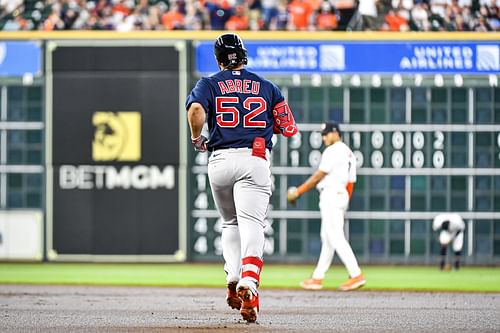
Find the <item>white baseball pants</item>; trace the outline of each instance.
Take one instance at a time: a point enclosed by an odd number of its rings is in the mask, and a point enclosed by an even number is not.
[[[320,194],[320,201],[319,205],[321,214],[321,231],[320,233],[322,245],[320,254],[317,265],[313,273],[312,278],[317,279],[323,279],[332,262],[336,251],[345,266],[350,277],[355,277],[361,274],[360,268],[350,245],[345,237],[344,228],[344,216],[348,206],[349,199],[347,191],[340,191],[330,188],[325,188]]]
[[[222,250],[225,263],[224,268],[227,274],[227,283],[239,280],[240,276],[242,258],[255,257],[262,259],[265,239],[264,234],[265,223],[271,191],[270,155],[267,151],[267,160],[251,155],[251,149],[245,148],[223,149],[213,152],[209,158],[208,174],[213,195],[216,206],[223,220],[221,240]]]
[[[463,243],[464,233],[463,231],[455,232],[450,232],[446,230],[442,230],[440,233],[439,240],[442,245],[449,245],[451,242],[453,251],[456,252],[461,251],[463,247]]]

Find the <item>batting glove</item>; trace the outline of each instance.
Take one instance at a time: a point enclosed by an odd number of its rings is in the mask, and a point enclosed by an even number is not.
[[[293,205],[297,204],[296,203],[296,201],[300,195],[299,194],[297,187],[293,186],[291,187],[289,187],[287,193],[287,201]]]
[[[206,152],[208,148],[207,147],[207,143],[208,139],[202,135],[198,136],[200,137],[194,138],[196,139],[191,138],[192,143],[194,147],[195,151],[200,152]]]

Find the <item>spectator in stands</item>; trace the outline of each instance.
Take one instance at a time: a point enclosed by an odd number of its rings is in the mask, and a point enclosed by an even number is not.
[[[263,29],[268,30],[270,29],[271,22],[277,18],[278,14],[278,5],[279,1],[277,0],[262,0],[262,11]]]
[[[429,26],[428,22],[429,14],[428,8],[426,3],[422,2],[420,2],[415,4],[415,5],[410,12],[410,15],[413,26],[413,30],[421,31],[425,31],[429,30],[428,26]]]
[[[157,30],[174,29],[197,30],[205,29],[220,30],[319,30],[346,29],[350,30],[431,31],[500,31],[499,0],[360,0],[353,16],[351,0],[50,0],[44,1],[0,0],[0,29],[7,30],[104,30],[128,31],[133,30]],[[329,5],[333,13],[329,13],[326,9]],[[245,13],[241,16],[241,10],[240,5]]]
[[[222,0],[205,0],[205,7],[207,11],[209,19],[209,25],[212,30],[224,30],[226,21],[232,16],[233,10],[228,1]]]
[[[147,16],[149,12],[149,0],[139,0],[139,3],[136,5],[135,9],[138,10],[140,15],[143,16]],[[179,1],[175,1],[175,0],[171,2],[177,3]]]
[[[262,15],[262,5],[261,0],[245,0],[246,4],[248,7],[247,11],[248,11],[249,24],[249,29],[255,31],[263,29],[263,21],[261,17]]]
[[[23,4],[23,0],[0,0],[0,9],[2,9],[2,11],[1,11],[4,15],[13,13],[16,9],[21,8]]]
[[[488,25],[489,27],[489,22],[492,17],[493,17],[492,13],[494,12],[492,8],[494,7],[490,7],[483,5],[480,8],[478,15],[478,17],[483,17]],[[490,27],[491,29],[491,26]]]
[[[15,31],[32,30],[34,29],[34,25],[32,21],[24,19],[21,15],[18,15],[13,17],[6,20],[3,27],[3,30],[8,31]]]
[[[131,14],[131,8],[130,4],[126,4],[125,2],[127,1],[123,0],[117,0],[112,8],[113,13],[116,14],[120,13],[123,17],[125,17]]]
[[[440,11],[431,12],[431,13],[428,18],[428,19],[430,23],[430,30],[433,31],[442,31],[446,30],[444,28],[445,22],[443,17],[440,13]]]
[[[333,5],[331,5],[329,1],[323,1],[320,7],[315,15],[315,26],[317,30],[324,31],[333,30],[337,29],[338,25],[336,13],[335,9]]]
[[[176,1],[171,1],[169,10],[165,13],[162,15],[161,20],[162,24],[165,28],[167,30],[176,30],[183,29],[184,27],[184,14],[179,11],[179,7]]]
[[[287,30],[289,23],[289,14],[286,0],[279,0],[277,10],[278,8],[277,16],[272,19],[271,19],[270,23],[269,30]]]
[[[57,3],[52,6],[52,12],[46,20],[44,21],[43,26],[43,30],[48,31],[59,30],[63,30],[65,27],[65,23],[61,18],[62,14],[61,13],[61,4]]]
[[[186,5],[186,14],[184,18],[184,28],[187,30],[202,30],[204,26],[203,23],[204,19],[203,17],[203,13],[199,6],[200,6],[199,2],[187,2]]]
[[[399,10],[397,13],[395,10],[391,9],[385,17],[385,22],[387,25],[387,30],[390,31],[407,31],[408,29],[408,20],[401,16]]]
[[[357,9],[361,17],[362,23],[362,30],[378,30],[378,26],[376,24],[377,13],[376,0],[359,0],[358,9]]]
[[[473,31],[480,32],[485,32],[492,31],[492,29],[491,27],[484,16],[479,16],[476,21],[472,29]]]
[[[86,1],[82,1],[78,3],[77,3],[75,7],[73,8],[78,14],[76,19],[71,26],[66,29],[68,29],[81,30],[86,24],[90,17],[89,6],[87,2]]]
[[[490,25],[494,32],[495,31],[500,31],[500,11],[498,7],[493,7],[495,6],[489,8],[491,8],[491,17],[489,21]]]
[[[248,30],[249,26],[249,19],[247,13],[247,11],[245,7],[241,5],[237,5],[239,6],[236,6],[232,16],[229,19],[225,24],[225,29],[234,31],[241,30]]]
[[[288,25],[289,30],[309,30],[311,23],[311,17],[313,13],[313,9],[309,1],[305,0],[292,0],[288,6],[288,10],[290,17]]]
[[[442,18],[444,18],[446,14],[446,8],[449,2],[448,0],[431,0],[430,3],[430,9],[431,13]]]
[[[67,7],[62,11],[62,15],[60,17],[64,24],[63,30],[67,30],[71,29],[77,19],[79,14],[75,9]]]
[[[163,30],[165,29],[161,21],[162,14],[163,15],[166,11],[167,7],[165,3],[161,2],[156,5],[152,6],[150,6],[147,17],[146,18],[147,26],[149,26],[149,29],[154,30]]]
[[[474,14],[473,16],[471,7],[464,7],[462,10],[462,14],[464,21],[465,24],[471,29],[472,29],[474,22]]]

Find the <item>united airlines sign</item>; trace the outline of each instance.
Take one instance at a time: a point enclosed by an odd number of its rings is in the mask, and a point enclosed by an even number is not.
[[[245,44],[248,51],[248,68],[257,72],[282,74],[319,72],[324,73],[422,73],[467,74],[500,74],[500,42],[347,42],[277,42],[273,43],[252,41]],[[197,47],[197,55],[196,59],[197,69],[200,74],[212,73],[217,71],[215,61],[206,61],[213,58],[213,44],[208,42],[202,42]]]
[[[8,76],[10,77],[23,76],[27,74],[35,76],[41,75],[41,48],[39,43],[28,41],[11,41],[7,42],[0,42],[0,76]]]

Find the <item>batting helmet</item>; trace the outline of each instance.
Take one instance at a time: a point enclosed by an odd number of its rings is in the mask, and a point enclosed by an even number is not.
[[[243,42],[240,37],[236,34],[227,33],[220,36],[216,39],[214,46],[214,54],[216,58],[218,63],[230,68],[235,67],[242,64],[246,65],[248,61],[247,56],[247,51],[244,46]]]

